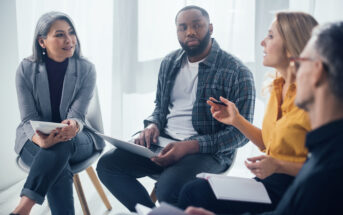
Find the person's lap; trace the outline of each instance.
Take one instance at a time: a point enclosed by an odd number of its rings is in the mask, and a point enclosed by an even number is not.
[[[33,142],[29,140],[26,142],[21,152],[20,151],[20,156],[24,163],[30,166],[40,150],[48,150],[53,151],[61,145],[70,145],[69,147],[65,147],[68,153],[72,153],[72,155],[69,160],[73,163],[79,162],[86,159],[91,155],[92,155],[94,148],[94,144],[92,140],[92,139],[88,133],[83,131],[76,135],[72,140],[64,142],[58,143],[54,146],[47,149],[42,149],[37,145]]]
[[[195,179],[197,174],[203,172],[216,173],[220,173],[225,171],[228,167],[227,165],[219,164],[221,163],[212,157],[214,156],[207,154],[192,154],[186,156],[177,162],[173,165],[164,169],[164,170],[160,175],[155,186],[156,186],[156,195],[159,200],[169,202],[173,204],[177,203],[178,196],[181,189],[183,185],[192,180]]]
[[[30,171],[21,194],[27,196],[40,204],[44,201],[44,196],[47,195],[49,200],[50,207],[53,214],[55,213],[73,214],[74,206],[73,208],[72,185],[73,179],[72,181],[73,174],[70,168],[70,163],[75,163],[86,159],[93,154],[94,144],[90,135],[85,132],[81,132],[70,141],[68,141],[59,143],[47,149],[43,149],[34,143],[28,140],[25,144],[20,154],[21,159],[28,165],[30,166]]]
[[[179,207],[184,209],[190,206],[201,207],[211,211],[215,213],[229,213],[236,214],[234,213],[254,212],[256,213],[273,210],[273,206],[270,204],[266,204],[246,202],[235,201],[223,200],[218,200],[214,194],[207,180],[203,179],[197,179],[190,182],[185,185],[181,190],[178,205]]]
[[[264,179],[255,178],[255,180],[259,181],[264,184],[265,187],[272,202],[272,204],[268,204],[245,202],[233,201],[221,200],[217,200],[209,184],[206,180],[202,179],[197,179],[186,184],[182,189],[180,193],[178,205],[179,207],[184,208],[191,206],[203,207],[216,213],[239,213],[250,212],[257,213],[261,212],[270,211],[274,209],[295,177],[283,174],[274,174]]]
[[[208,172],[217,173],[225,171],[228,166],[221,163],[208,154],[196,154],[188,155],[169,167],[163,167],[159,166],[147,158],[119,149],[114,149],[103,156],[99,161],[97,169],[99,175],[104,175],[100,172],[106,172],[113,175],[114,177],[120,174],[132,177],[133,178],[138,178],[148,176],[155,178],[157,175],[156,194],[159,200],[160,201],[164,201],[172,203],[176,203],[178,194],[182,186],[188,181],[194,179],[196,174],[202,172]]]

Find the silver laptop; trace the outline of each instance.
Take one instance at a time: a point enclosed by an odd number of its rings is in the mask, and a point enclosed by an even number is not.
[[[168,143],[175,142],[175,140],[170,139],[162,137],[158,137],[158,144],[151,144],[149,149],[143,146],[134,143],[133,140],[127,141],[122,140],[115,138],[96,132],[96,133],[106,141],[118,148],[129,151],[136,154],[149,158],[157,156]]]

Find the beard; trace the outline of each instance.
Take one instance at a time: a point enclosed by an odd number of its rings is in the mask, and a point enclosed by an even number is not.
[[[199,45],[193,47],[189,47],[187,44],[180,41],[179,42],[183,50],[186,52],[187,56],[192,57],[196,56],[204,52],[207,47],[209,43],[211,38],[211,33],[210,35],[209,29],[208,31],[203,39],[199,41]]]

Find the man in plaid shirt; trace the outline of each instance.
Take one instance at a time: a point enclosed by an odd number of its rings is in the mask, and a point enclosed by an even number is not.
[[[225,171],[231,164],[236,149],[249,141],[234,127],[222,124],[214,119],[206,102],[209,97],[213,97],[217,99],[222,96],[235,103],[241,114],[252,123],[254,109],[255,95],[255,89],[252,73],[238,59],[220,49],[216,41],[210,37],[214,29],[210,23],[208,13],[202,8],[195,6],[187,6],[179,11],[175,19],[178,39],[182,48],[166,56],[161,64],[158,81],[154,113],[144,121],[145,128],[135,140],[135,143],[149,148],[151,143],[157,143],[159,136],[167,137],[176,141],[167,145],[158,156],[150,159],[122,150],[116,149],[109,152],[100,159],[97,169],[100,179],[116,198],[121,202],[131,211],[135,211],[134,206],[138,203],[151,207],[155,206],[144,187],[136,179],[141,177],[159,175],[156,185],[156,195],[158,200],[176,204],[179,191],[184,184],[195,178],[196,174],[203,172],[220,173]]]

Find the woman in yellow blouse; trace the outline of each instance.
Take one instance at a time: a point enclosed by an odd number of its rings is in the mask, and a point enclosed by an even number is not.
[[[210,98],[208,103],[211,107],[211,111],[214,118],[222,123],[234,126],[239,130],[266,154],[265,155],[249,158],[245,163],[247,167],[252,173],[256,175],[255,179],[263,183],[272,201],[272,204],[262,204],[258,203],[217,200],[208,184],[205,180],[196,180],[186,185],[180,195],[180,207],[195,206],[201,207],[219,213],[262,212],[272,210],[276,207],[281,198],[301,168],[307,157],[307,150],[305,147],[305,138],[306,134],[310,129],[310,123],[307,113],[295,106],[294,102],[296,91],[294,67],[291,61],[291,57],[298,57],[311,35],[312,28],[317,25],[316,20],[310,15],[304,13],[290,12],[281,12],[276,14],[276,18],[273,22],[268,32],[267,36],[261,43],[264,49],[264,54],[263,65],[275,68],[276,72],[276,77],[270,87],[270,97],[265,114],[263,122],[262,129],[256,127],[244,118],[240,114],[235,104],[222,97],[219,98],[226,106],[213,103],[214,98]]]

